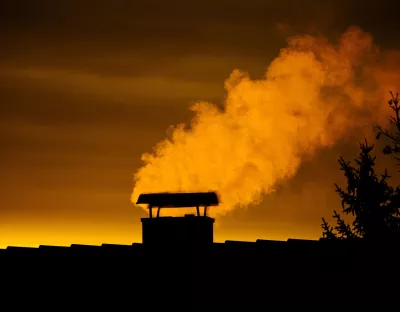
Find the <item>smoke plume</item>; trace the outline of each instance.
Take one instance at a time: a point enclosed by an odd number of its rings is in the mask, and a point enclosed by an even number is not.
[[[389,114],[386,103],[388,92],[398,80],[397,74],[385,63],[386,55],[375,46],[370,35],[355,27],[350,27],[339,39],[337,43],[331,43],[323,37],[300,36],[289,38],[288,44],[270,64],[263,79],[253,81],[247,73],[235,69],[225,82],[226,96],[222,110],[212,103],[198,102],[190,107],[194,114],[189,125],[182,124],[175,126],[170,137],[157,144],[152,153],[147,153],[142,156],[144,164],[134,175],[134,188],[131,199],[134,204],[140,193],[155,192],[185,192],[217,190],[222,205],[214,211],[214,215],[223,214],[239,206],[245,207],[261,201],[263,195],[273,192],[275,185],[293,177],[304,159],[312,157],[318,150],[331,146],[357,131],[367,136],[371,135],[373,123],[385,123]]]

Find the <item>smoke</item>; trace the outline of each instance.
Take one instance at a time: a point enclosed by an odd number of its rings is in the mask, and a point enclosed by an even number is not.
[[[319,150],[347,139],[354,131],[370,137],[373,123],[385,123],[389,114],[385,100],[397,77],[385,63],[386,56],[374,44],[370,35],[355,27],[350,27],[339,39],[337,43],[331,43],[323,37],[300,36],[289,38],[288,44],[270,64],[263,79],[253,81],[247,73],[235,69],[225,82],[226,96],[222,110],[212,103],[198,102],[191,106],[194,115],[189,125],[181,124],[174,127],[170,137],[157,144],[152,153],[147,153],[142,156],[144,164],[134,175],[134,188],[131,199],[134,204],[140,193],[155,192],[184,192],[216,190],[220,195],[221,206],[214,210],[214,215],[223,214],[239,206],[243,207],[261,202],[263,195],[273,192],[275,185],[293,177],[304,159],[312,157]]]

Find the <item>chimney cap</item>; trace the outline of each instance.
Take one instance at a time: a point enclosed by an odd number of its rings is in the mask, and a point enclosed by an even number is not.
[[[147,204],[152,207],[167,208],[182,208],[187,207],[212,206],[216,206],[220,203],[216,192],[204,192],[202,193],[159,193],[141,194],[138,198],[136,204]]]

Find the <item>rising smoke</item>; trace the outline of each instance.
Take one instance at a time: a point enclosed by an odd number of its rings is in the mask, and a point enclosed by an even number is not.
[[[213,103],[197,102],[190,108],[195,114],[189,125],[180,124],[175,127],[171,136],[158,144],[152,153],[147,153],[142,156],[144,164],[134,175],[134,188],[131,199],[134,204],[140,193],[155,192],[183,192],[217,190],[222,203],[220,208],[214,211],[214,215],[223,214],[239,206],[245,207],[261,201],[263,195],[273,192],[275,185],[293,177],[304,159],[311,157],[318,151],[345,139],[354,130],[360,131],[367,136],[371,135],[373,123],[385,123],[389,113],[385,104],[388,92],[396,83],[393,74],[385,62],[385,55],[374,44],[370,35],[355,27],[350,27],[334,45],[324,38],[305,36],[288,38],[288,44],[272,62],[267,69],[264,80],[253,80],[245,73],[235,69],[225,82],[226,96],[222,111]]]

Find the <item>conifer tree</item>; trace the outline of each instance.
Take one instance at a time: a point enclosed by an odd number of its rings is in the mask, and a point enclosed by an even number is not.
[[[400,187],[394,188],[390,186],[387,181],[390,177],[386,169],[383,175],[378,176],[375,172],[375,157],[371,155],[374,145],[369,145],[365,139],[365,143],[360,143],[360,152],[358,157],[355,161],[355,166],[350,162],[346,162],[342,157],[339,159],[340,169],[343,171],[347,181],[347,187],[343,189],[336,184],[336,191],[342,199],[342,203],[343,213],[353,217],[353,223],[347,224],[335,210],[333,216],[336,221],[336,226],[331,227],[324,218],[322,218],[323,238],[330,239],[358,239],[362,238],[372,240],[387,239],[397,237],[399,232],[400,218]]]
[[[399,166],[400,164],[400,114],[399,97],[399,93],[394,94],[393,92],[390,92],[391,98],[388,103],[393,113],[389,120],[390,124],[394,129],[394,132],[384,128],[379,125],[376,127],[377,131],[377,135],[376,138],[379,139],[383,137],[389,140],[390,144],[386,145],[383,150],[383,153],[387,155],[391,155],[396,161]]]

